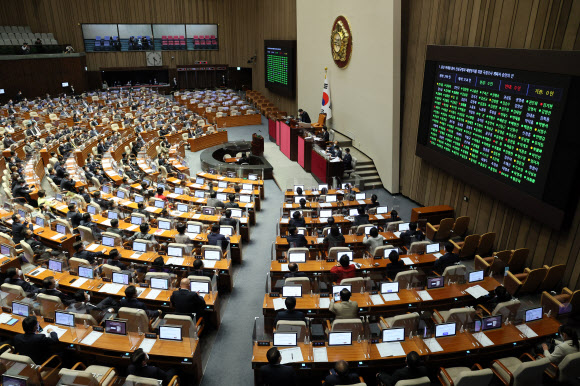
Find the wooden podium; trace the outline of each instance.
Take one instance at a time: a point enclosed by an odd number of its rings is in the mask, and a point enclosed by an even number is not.
[[[264,138],[258,134],[254,133],[252,136],[252,141],[251,148],[252,154],[258,156],[262,156],[264,152]]]

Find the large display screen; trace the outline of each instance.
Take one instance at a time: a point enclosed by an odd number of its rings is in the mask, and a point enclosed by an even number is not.
[[[577,151],[578,139],[569,141],[573,136],[571,125],[578,115],[578,108],[572,108],[571,104],[578,103],[579,85],[577,74],[553,63],[552,51],[547,52],[458,47],[445,47],[429,46],[425,69],[421,114],[418,132],[417,154],[440,167],[517,208],[557,228],[562,221],[566,207],[570,202],[572,184],[560,181],[562,177],[570,178],[577,171],[578,159]],[[525,60],[526,54],[534,53],[533,59]]]
[[[265,83],[266,87],[273,92],[286,96],[291,97],[295,96],[295,83],[296,61],[295,57],[296,47],[296,41],[284,40],[279,40],[275,41],[264,41],[265,75]]]

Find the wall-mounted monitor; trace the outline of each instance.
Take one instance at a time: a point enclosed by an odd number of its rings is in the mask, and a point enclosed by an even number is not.
[[[283,96],[290,97],[294,97],[296,92],[296,40],[264,40],[265,80],[265,85],[270,91]]]

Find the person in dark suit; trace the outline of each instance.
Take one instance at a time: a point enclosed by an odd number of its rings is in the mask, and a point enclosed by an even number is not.
[[[428,375],[428,371],[426,367],[421,365],[419,354],[415,351],[412,351],[407,354],[406,361],[406,365],[404,368],[396,370],[391,376],[385,372],[381,372],[377,373],[377,380],[381,386],[394,386],[399,381],[420,378]]]
[[[68,208],[67,219],[70,221],[73,228],[77,228],[80,224],[83,219],[82,215],[78,212],[77,211],[76,205],[73,203],[69,203]]]
[[[297,233],[297,228],[294,226],[290,226],[288,229],[288,235],[286,239],[291,249],[292,248],[299,248],[306,247],[308,243],[307,240],[304,235],[300,234]]]
[[[363,207],[359,207],[358,209],[357,207],[358,215],[354,217],[354,226],[358,227],[359,225],[370,224],[369,215],[364,213],[366,212],[365,211]]]
[[[345,153],[342,158],[343,162],[344,170],[351,170],[352,166],[352,157],[350,153],[350,148],[346,148],[345,151]]]
[[[131,356],[131,364],[127,367],[127,374],[143,377],[156,379],[162,381],[163,385],[167,385],[174,375],[175,375],[175,371],[172,369],[167,372],[155,366],[148,365],[148,361],[149,359],[148,354],[144,352],[142,348],[138,348]]]
[[[446,252],[445,254],[435,261],[434,266],[434,271],[440,274],[442,274],[446,267],[451,266],[460,261],[458,254],[453,253],[454,249],[454,245],[449,242],[447,242],[444,247]]]
[[[123,230],[119,228],[119,223],[118,219],[111,219],[110,222],[111,222],[111,226],[106,229],[106,232],[109,232],[117,234],[122,237],[123,235]]]
[[[380,204],[378,201],[378,198],[376,194],[373,194],[371,197],[371,203],[367,204],[365,207],[365,211],[368,212],[369,210],[377,207],[381,205]]]
[[[39,326],[36,316],[28,316],[23,320],[22,325],[25,334],[19,334],[14,337],[13,342],[14,347],[18,354],[30,357],[35,364],[40,365],[44,363],[53,353],[52,346],[60,341],[56,332],[49,328],[47,330],[49,337],[41,333],[38,333]]]
[[[100,228],[94,223],[93,223],[91,218],[91,214],[87,212],[86,212],[82,214],[82,220],[81,220],[79,225],[82,226],[89,228],[92,232],[94,238],[100,240],[102,236],[101,237],[102,232]]]
[[[295,310],[296,304],[296,298],[291,296],[290,296],[285,299],[286,310],[280,310],[277,314],[275,319],[274,326],[276,325],[278,321],[283,320],[302,321],[306,321],[304,312],[298,311]]]
[[[34,206],[35,207],[37,207],[37,201],[32,199],[30,195],[31,191],[28,187],[24,179],[20,177],[17,181],[16,185],[14,186],[12,190],[12,194],[14,198],[23,197],[26,201],[28,203]]]
[[[6,278],[4,281],[4,283],[20,286],[25,292],[29,294],[33,294],[38,292],[38,288],[29,282],[28,279],[21,279],[22,272],[21,270],[13,267],[7,269],[6,274]]]
[[[231,218],[231,210],[227,209],[225,211],[225,217],[222,217],[219,222],[220,225],[230,226],[234,227],[234,232],[237,225],[237,221],[235,218]]]
[[[288,264],[288,267],[289,273],[285,274],[284,276],[285,280],[286,278],[297,277],[307,277],[306,273],[302,272],[299,271],[299,267],[297,263],[292,262]]]
[[[129,268],[128,266],[120,261],[121,256],[119,252],[116,248],[114,248],[109,251],[109,258],[106,264],[116,267],[120,268],[122,270],[128,270]]]
[[[347,362],[343,360],[340,360],[336,362],[333,370],[330,370],[330,374],[326,377],[323,386],[348,385],[356,384],[360,382],[358,374],[349,372],[349,367]]]
[[[22,219],[22,216],[19,214],[13,214],[12,217],[13,222],[12,225],[12,238],[15,244],[19,244],[21,240],[23,240],[25,236],[24,231],[28,227],[30,219],[28,218]]]
[[[51,296],[55,296],[61,299],[62,303],[67,306],[71,304],[74,300],[73,298],[57,289],[57,285],[54,276],[50,276],[43,279],[42,284],[43,288],[39,292]]]
[[[239,208],[239,205],[236,201],[235,203],[235,198],[236,198],[235,194],[230,193],[229,195],[228,193],[228,202],[225,203],[225,208]]]
[[[344,246],[345,244],[345,240],[344,236],[340,233],[339,229],[334,223],[330,228],[330,230],[327,236],[323,238],[323,243],[326,249],[330,250],[330,248],[335,247]]]
[[[75,183],[70,177],[69,173],[67,172],[66,171],[62,179],[60,185],[61,190],[66,191],[75,192]]]
[[[281,355],[279,351],[276,347],[272,347],[267,352],[266,357],[267,355],[268,364],[263,366],[259,369],[260,385],[263,386],[296,386],[297,382],[297,378],[294,370],[292,367],[280,364],[281,360]]]
[[[329,141],[329,134],[328,130],[326,126],[324,126],[322,130],[323,130],[322,133],[321,137],[322,141],[327,142]]]
[[[396,210],[392,210],[390,214],[392,215],[384,221],[386,222],[386,223],[398,221],[401,221],[401,219],[398,215],[398,213]]]
[[[390,262],[386,265],[386,275],[389,279],[394,280],[397,273],[402,271],[406,269],[405,263],[399,259],[399,254],[396,250],[392,250],[389,254],[388,258],[389,258]]]
[[[87,260],[89,263],[94,264],[96,258],[105,256],[103,252],[94,252],[85,250],[84,245],[82,241],[78,241],[73,244],[73,247],[75,251],[73,257]]]
[[[180,282],[180,288],[171,294],[170,301],[176,312],[187,314],[195,314],[197,318],[201,317],[206,306],[204,298],[197,293],[190,290],[190,282],[188,278],[183,278]]]
[[[149,310],[147,306],[143,302],[136,298],[137,293],[135,285],[129,285],[125,290],[125,297],[121,299],[119,303],[119,307],[126,307],[130,308],[141,309],[145,311],[150,318],[159,316],[161,314],[161,310]]]
[[[222,249],[222,250],[226,250],[229,243],[229,238],[219,233],[219,225],[215,224],[213,224],[211,229],[211,233],[207,235],[208,241],[208,245],[221,245]]]
[[[11,134],[7,134],[4,139],[3,141],[4,145],[4,148],[7,149],[13,144],[16,142],[12,139]]]
[[[308,113],[302,109],[300,109],[298,110],[299,114],[299,117],[302,122],[307,123],[311,123],[311,118],[310,118]]]
[[[306,224],[305,219],[304,219],[299,211],[295,211],[292,216],[293,217],[289,222],[289,227],[292,226],[297,228],[300,227],[306,227]]]
[[[411,242],[416,241],[423,241],[425,237],[423,233],[419,230],[417,230],[417,222],[413,222],[409,224],[409,230],[405,231],[400,234],[400,237],[404,244],[407,245],[411,244]]]

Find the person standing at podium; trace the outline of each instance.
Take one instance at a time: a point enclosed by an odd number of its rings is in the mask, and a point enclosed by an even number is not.
[[[301,122],[307,123],[311,123],[311,120],[308,113],[302,109],[300,109],[298,110],[299,114],[299,117]]]

